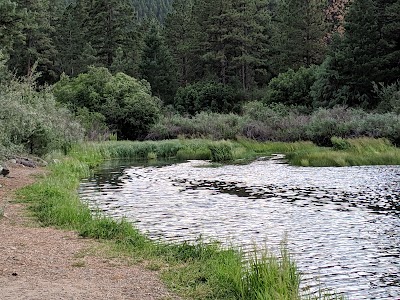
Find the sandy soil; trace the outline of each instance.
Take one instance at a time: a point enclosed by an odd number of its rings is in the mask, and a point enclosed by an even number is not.
[[[0,177],[0,299],[89,299],[136,299],[140,300],[151,299],[180,299],[168,292],[159,279],[157,272],[148,270],[140,265],[130,265],[127,259],[109,258],[103,255],[96,255],[94,249],[99,248],[100,243],[92,240],[79,238],[76,233],[37,226],[33,220],[28,217],[25,207],[12,201],[14,190],[34,182],[36,175],[45,173],[43,169],[37,168],[29,168],[18,165],[9,166],[11,178]]]

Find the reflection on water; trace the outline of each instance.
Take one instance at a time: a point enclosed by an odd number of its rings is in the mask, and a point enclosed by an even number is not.
[[[203,168],[210,163],[203,161],[193,161],[155,166],[134,165],[130,164],[106,165],[91,178],[81,183],[80,196],[93,207],[98,207],[110,216],[117,217],[125,216],[151,237],[175,241],[194,241],[200,236],[207,240],[215,240],[249,249],[255,244],[277,251],[282,238],[286,235],[289,250],[295,258],[303,274],[304,283],[312,287],[318,282],[348,295],[350,299],[400,299],[400,166],[380,166],[337,168],[302,168],[289,166],[276,160],[259,160],[247,165],[229,165],[218,168]]]

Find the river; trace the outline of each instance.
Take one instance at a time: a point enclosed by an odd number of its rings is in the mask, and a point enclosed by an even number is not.
[[[400,299],[400,166],[373,166],[330,168],[317,168],[295,167],[285,164],[280,155],[267,159],[260,159],[248,164],[214,167],[207,161],[192,161],[154,165],[123,162],[109,162],[95,171],[92,177],[82,181],[79,192],[82,199],[91,206],[103,210],[105,214],[116,218],[125,217],[151,238],[172,241],[195,241],[200,237],[206,241],[218,240],[224,245],[233,245],[248,251],[256,245],[278,253],[283,238],[302,273],[303,284],[312,289],[319,285],[345,294],[350,299]]]

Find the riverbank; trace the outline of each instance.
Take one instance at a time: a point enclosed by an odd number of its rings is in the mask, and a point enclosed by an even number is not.
[[[81,283],[90,287],[91,295],[115,295],[116,299],[123,297],[130,299],[175,299],[159,280],[160,275],[169,288],[186,299],[258,299],[259,295],[275,295],[278,291],[283,298],[300,299],[300,274],[286,251],[280,260],[266,253],[262,260],[250,260],[250,268],[243,264],[243,254],[234,249],[222,249],[217,245],[203,245],[176,244],[172,245],[152,242],[126,221],[106,219],[99,213],[94,215],[78,198],[76,192],[80,179],[89,176],[91,170],[105,159],[122,158],[153,160],[162,158],[193,159],[209,159],[215,162],[246,162],[260,156],[283,152],[292,164],[303,165],[321,165],[325,164],[339,166],[367,161],[371,164],[391,162],[398,165],[399,150],[386,140],[361,139],[351,140],[337,139],[332,148],[318,147],[309,142],[283,143],[259,143],[249,140],[227,141],[193,140],[171,140],[156,142],[112,142],[83,144],[75,146],[66,157],[60,155],[47,169],[47,176],[42,169],[34,169],[12,166],[11,175],[15,178],[1,178],[1,237],[5,266],[1,271],[3,292],[17,297],[25,289],[32,290],[33,295],[47,288],[48,280],[54,277],[59,284],[52,285],[55,294],[62,292],[58,289],[70,281],[72,295],[86,292]],[[18,199],[26,203],[35,218],[27,218],[23,205],[11,202],[13,191],[23,185],[32,183],[34,174],[43,176],[36,183],[18,192]],[[107,255],[93,256],[93,250],[99,245],[107,245]],[[64,231],[48,228],[39,228],[38,225],[60,228]],[[324,299],[327,295],[322,294],[311,299]],[[116,260],[109,255],[125,258]],[[44,282],[37,282],[38,278],[44,278]],[[132,267],[131,261],[140,264]],[[132,295],[132,286],[137,287]],[[143,281],[147,288],[142,287]],[[99,240],[100,244],[92,239]]]
[[[137,262],[146,261],[148,269],[158,271],[169,288],[186,299],[263,299],[268,298],[303,299],[301,294],[305,292],[300,290],[300,274],[295,264],[283,247],[281,258],[277,258],[264,251],[257,258],[247,257],[237,249],[221,249],[218,244],[204,244],[200,241],[196,244],[168,244],[151,241],[125,220],[115,220],[103,217],[101,213],[91,212],[87,206],[81,202],[76,193],[81,178],[89,176],[91,168],[95,167],[105,159],[135,157],[141,156],[152,159],[162,153],[166,155],[175,151],[184,154],[202,153],[201,149],[210,152],[210,147],[204,147],[204,141],[191,141],[183,147],[175,148],[177,141],[165,141],[161,143],[118,142],[80,145],[74,148],[67,157],[61,157],[48,167],[52,176],[46,176],[35,184],[26,188],[19,192],[19,198],[28,204],[30,209],[41,225],[73,230],[82,237],[100,240],[111,246],[114,255],[127,257]],[[224,149],[232,142],[214,142],[208,141],[209,145]],[[327,299],[326,292],[320,294],[305,299]],[[343,299],[339,296],[332,299]]]
[[[17,165],[9,165],[12,177],[0,177],[0,293],[2,299],[110,299],[164,299],[180,299],[167,290],[159,278],[159,272],[149,270],[145,262],[133,264],[131,258],[111,256],[105,244],[89,239],[84,239],[75,232],[46,227],[41,227],[26,209],[26,205],[15,202],[15,192],[19,189],[38,181],[45,180],[47,171],[42,168],[28,168]]]

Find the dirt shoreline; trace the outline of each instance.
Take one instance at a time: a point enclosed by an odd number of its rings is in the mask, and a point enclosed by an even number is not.
[[[29,168],[13,164],[10,168],[10,178],[0,177],[0,299],[5,300],[25,299],[29,300],[38,299],[128,299],[149,300],[158,299],[163,300],[179,298],[169,292],[160,280],[158,272],[147,270],[143,265],[131,265],[127,259],[109,258],[105,256],[94,254],[96,248],[100,248],[100,243],[93,240],[80,238],[75,232],[39,227],[28,215],[24,205],[13,202],[14,194],[16,190],[34,182],[35,176],[46,173],[42,168]]]

